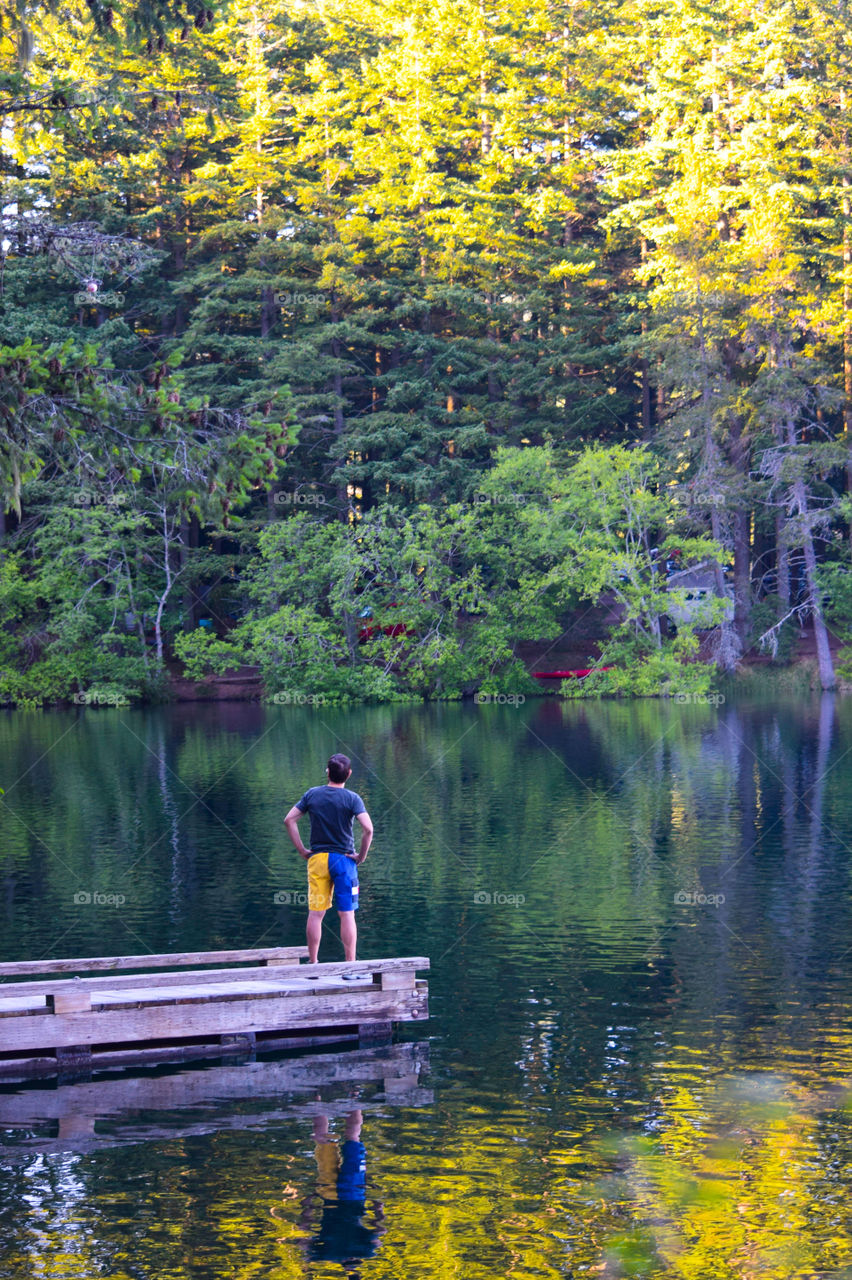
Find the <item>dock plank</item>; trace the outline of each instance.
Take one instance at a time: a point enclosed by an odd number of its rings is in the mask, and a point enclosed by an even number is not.
[[[367,961],[341,962],[324,962],[312,966],[300,962],[297,956],[295,961],[286,965],[259,965],[240,969],[220,968],[194,971],[191,975],[192,983],[213,983],[234,977],[279,981],[282,976],[282,967],[286,968],[288,978],[297,973],[303,978],[306,972],[329,976],[347,971],[369,971],[374,973],[405,972],[412,969],[429,970],[429,959],[420,957],[385,958]],[[183,985],[191,977],[184,970],[174,972],[136,973],[131,974],[117,973],[107,977],[49,978],[25,982],[0,982],[0,1001],[13,997],[52,993],[64,987],[84,987],[91,990],[111,990],[143,984],[149,986]],[[302,953],[306,958],[307,948],[292,948]]]
[[[368,960],[329,962],[324,962],[313,965],[300,964],[299,969],[300,973],[305,970],[315,973],[333,975],[351,971],[367,971],[375,973],[397,972],[411,970],[430,970],[430,961],[428,957],[413,956]]]
[[[159,1006],[209,1002],[239,999],[262,999],[274,994],[283,996],[293,992],[312,994],[351,990],[350,985],[340,976],[332,975],[313,982],[306,978],[297,978],[287,981],[279,979],[252,981],[234,980],[203,984],[191,983],[185,974],[181,985],[157,986],[139,985],[115,990],[106,988],[84,993],[90,995],[92,1009],[104,1009],[124,1006],[128,1007]],[[54,993],[26,997],[0,998],[0,1018],[42,1013],[47,1010]],[[368,974],[364,974],[367,980],[360,985],[365,988],[371,985]],[[74,987],[74,991],[86,989]]]
[[[311,965],[303,964],[246,969],[223,969],[190,974],[184,971],[167,975],[121,975],[111,978],[47,981],[10,986],[6,995],[0,985],[0,1018],[35,1012],[44,1008],[46,996],[64,991],[91,991],[93,1003],[100,1003],[98,995],[119,997],[124,990],[133,995],[144,990],[146,999],[154,999],[154,987],[181,992],[176,998],[185,998],[184,987],[205,987],[209,998],[216,998],[222,988],[245,983],[247,992],[263,994],[274,988],[310,982],[312,989],[326,989],[330,982],[341,989],[349,989],[350,984],[343,979],[343,974],[354,972],[373,977],[380,976],[385,984],[385,975],[413,975],[415,971],[429,968],[429,959],[422,957],[402,957],[348,962],[334,962]],[[162,1002],[169,1002],[169,996],[163,996]],[[258,981],[265,991],[258,991]]]
[[[97,972],[107,970],[183,967],[259,961],[266,960],[277,961],[307,957],[307,947],[291,947],[259,948],[202,952],[159,953],[144,955],[35,960],[0,963],[0,978],[45,974]]]
[[[348,990],[349,986],[341,977],[331,976],[314,983],[296,978],[291,981],[221,981],[215,984],[197,985],[188,982],[181,986],[161,987],[141,987],[118,991],[100,991],[91,994],[92,1005],[103,1009],[124,1006],[144,1006],[197,1003],[238,999],[265,999],[275,995],[283,996],[295,993],[315,995],[320,992]],[[371,984],[366,980],[360,986],[367,989]]]
[[[124,1008],[103,1007],[91,1012],[60,1014],[32,1014],[4,1019],[2,1030],[2,1051],[7,1052],[82,1045],[112,1044],[216,1034],[259,1032],[286,1028],[327,1026],[420,1019],[426,1017],[426,983],[419,983],[414,991],[383,991],[374,984],[355,986],[345,992],[269,991],[250,999],[238,998]]]
[[[0,1017],[7,1013],[9,1014],[28,1013],[38,1009],[44,1009],[46,1005],[46,994],[40,998],[18,996],[0,998]]]
[[[33,981],[0,982],[0,1002],[8,997],[35,996],[56,992],[65,988],[82,988],[92,991],[131,988],[137,985],[160,986],[182,985],[191,979],[194,984],[214,983],[236,977],[276,981],[280,979],[283,970],[294,971],[300,967],[297,960],[286,965],[263,965],[240,968],[221,968],[198,970],[155,971],[150,973],[117,973],[99,977],[63,977]]]

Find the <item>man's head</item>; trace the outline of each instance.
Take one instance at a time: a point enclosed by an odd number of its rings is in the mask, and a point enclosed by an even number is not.
[[[351,761],[346,755],[338,753],[331,756],[328,761],[327,769],[329,782],[340,784],[346,782],[351,773]]]

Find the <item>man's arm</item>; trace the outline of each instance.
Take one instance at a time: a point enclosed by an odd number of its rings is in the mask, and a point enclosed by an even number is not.
[[[373,838],[373,825],[368,813],[365,811],[356,816],[363,829],[360,847],[356,860],[356,865],[361,865],[366,858]]]
[[[304,812],[295,805],[294,805],[285,817],[284,822],[293,843],[297,850],[303,858],[307,859],[311,857],[311,852],[305,847],[298,829],[298,822],[300,818],[304,816]]]

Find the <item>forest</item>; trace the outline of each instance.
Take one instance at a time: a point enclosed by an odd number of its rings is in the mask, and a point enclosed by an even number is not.
[[[199,682],[241,667],[259,670],[266,694],[281,701],[422,699],[536,690],[519,650],[527,642],[557,643],[572,618],[604,602],[609,623],[589,661],[608,668],[562,689],[578,695],[700,693],[756,655],[786,663],[808,627],[823,689],[852,676],[852,202],[852,25],[844,2],[589,0],[528,0],[491,7],[482,0],[261,0],[206,8],[206,0],[81,0],[4,4],[0,29],[0,704],[24,706],[69,702],[120,704],[166,697],[175,667]],[[707,582],[698,605],[687,585]]]

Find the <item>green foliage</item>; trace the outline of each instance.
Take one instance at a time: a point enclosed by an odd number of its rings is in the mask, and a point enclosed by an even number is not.
[[[779,698],[800,697],[808,695],[819,689],[819,672],[814,660],[801,660],[789,666],[774,665],[745,666],[732,677],[720,678],[717,683],[719,691],[724,697],[740,697],[744,695],[748,698],[776,702]]]
[[[789,662],[795,654],[797,648],[799,631],[794,621],[786,617],[788,612],[777,595],[771,594],[754,604],[751,611],[748,644],[750,648],[758,648],[761,638],[773,631],[775,639],[775,650],[772,654],[773,661],[782,664]]]
[[[275,471],[278,452],[293,440],[287,425],[286,391],[283,387],[262,414],[229,414],[209,406],[201,396],[187,396],[178,352],[153,366],[139,383],[117,377],[110,361],[92,341],[77,345],[70,338],[62,345],[40,349],[29,339],[16,348],[0,348],[0,422],[4,427],[0,441],[0,498],[20,515],[21,482],[54,469],[68,473],[103,496],[131,498],[134,510],[146,508],[160,515],[163,508],[228,523],[228,512],[245,501],[252,487]],[[275,407],[279,421],[268,420]]]
[[[668,689],[700,666],[683,609],[662,568],[668,553],[714,566],[716,594],[704,619],[718,667],[730,672],[765,628],[794,608],[826,640],[816,565],[843,516],[838,501],[848,470],[851,330],[847,180],[852,58],[844,28],[816,6],[772,15],[728,4],[711,12],[689,0],[666,14],[641,0],[555,9],[545,0],[492,13],[473,0],[414,9],[398,0],[316,6],[107,5],[93,1],[75,10],[39,9],[39,42],[27,39],[22,9],[0,31],[4,111],[0,284],[0,497],[27,546],[22,583],[48,573],[32,527],[43,515],[30,484],[61,478],[103,500],[125,501],[116,529],[137,603],[121,611],[150,622],[132,637],[157,680],[176,639],[189,671],[215,673],[230,655],[259,662],[273,692],[329,681],[335,697],[449,697],[521,687],[520,641],[557,639],[570,611],[598,606],[611,620],[600,641],[618,668],[610,691]],[[201,605],[230,632],[236,611],[218,601],[219,579],[250,561],[251,616],[229,640],[193,637]],[[67,654],[95,643],[57,583],[46,582],[47,631]],[[255,556],[249,533],[265,502],[299,579],[269,544]],[[358,616],[369,594],[378,630],[358,641]],[[799,599],[790,602],[788,564],[805,565]],[[318,534],[289,519],[310,498]],[[751,591],[759,566],[779,601]],[[110,652],[127,648],[120,628],[107,629]],[[823,644],[820,678],[831,685],[831,657]],[[722,565],[732,567],[732,602],[725,601]],[[34,670],[37,659],[22,649],[12,665]],[[784,624],[778,656],[789,652],[792,624]],[[391,634],[404,611],[409,634]]]
[[[422,506],[405,518],[387,508],[368,515],[356,525],[323,524],[304,513],[270,526],[260,535],[260,564],[247,576],[252,613],[233,635],[247,660],[259,664],[267,690],[273,695],[291,690],[342,701],[418,697],[458,698],[482,685],[493,692],[522,682],[529,691],[533,685],[513,656],[517,641],[532,632],[495,571],[506,547],[487,510],[478,506],[438,509]]]
[[[674,638],[668,636],[667,614],[674,605],[683,605],[685,590],[669,589],[663,565],[668,553],[677,549],[682,567],[724,560],[724,552],[708,538],[676,536],[667,532],[678,514],[667,468],[643,445],[631,450],[616,444],[607,448],[595,447],[562,461],[550,450],[504,451],[494,470],[495,491],[515,498],[516,520],[530,540],[517,559],[525,565],[521,588],[525,600],[550,598],[552,607],[558,603],[560,589],[581,600],[607,600],[613,621],[596,666],[612,665],[614,670],[563,682],[563,692],[571,697],[629,693],[640,696],[663,696],[684,688],[703,693],[709,686],[710,670],[697,662],[697,629],[715,626],[725,617],[726,601],[717,598],[709,602],[704,617],[680,625]],[[548,634],[541,618],[539,634]]]
[[[625,633],[608,641],[596,663],[596,668],[612,665],[612,670],[595,669],[588,677],[563,681],[561,687],[564,695],[572,698],[610,696],[654,697],[670,697],[700,701],[709,695],[713,684],[713,668],[708,664],[696,661],[698,642],[695,634],[688,632],[671,639],[663,639],[659,647],[646,645],[634,636]]]
[[[212,675],[221,675],[239,665],[239,654],[233,645],[216,637],[214,633],[203,628],[177,634],[174,641],[174,654],[182,663],[184,675],[189,679],[201,682]]]
[[[31,540],[0,558],[0,701],[22,705],[38,705],[58,701],[77,701],[85,705],[109,705],[152,694],[157,681],[141,637],[126,626],[126,616],[132,612],[134,597],[132,571],[126,559],[125,541],[133,538],[140,518],[131,513],[120,516],[103,508],[76,508],[58,504],[46,511]]]
[[[342,700],[393,697],[457,698],[471,692],[532,694],[536,688],[516,655],[518,643],[560,633],[559,617],[570,603],[608,595],[618,616],[609,648],[619,669],[605,680],[606,691],[665,694],[688,683],[693,691],[709,688],[710,671],[696,662],[696,627],[683,626],[674,639],[663,638],[663,619],[671,600],[653,540],[671,517],[673,508],[658,461],[644,450],[590,449],[562,464],[547,449],[503,450],[488,480],[470,503],[419,506],[404,515],[387,506],[371,511],[356,523],[325,523],[307,511],[268,525],[259,536],[260,561],[245,577],[251,612],[231,638],[245,660],[257,664],[272,695],[290,690]],[[708,539],[677,539],[684,564],[721,554]],[[191,642],[206,653],[211,641]]]

